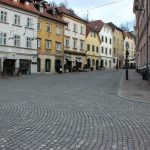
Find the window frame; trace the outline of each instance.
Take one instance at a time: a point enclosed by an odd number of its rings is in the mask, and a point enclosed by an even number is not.
[[[14,46],[16,47],[20,47],[21,40],[20,37],[22,36],[18,35],[14,35]]]
[[[52,49],[52,41],[50,40],[46,40],[45,44],[47,45],[45,45],[46,49]],[[49,43],[49,48],[47,44]]]
[[[0,22],[3,22],[6,23],[7,21],[8,14],[7,11],[4,11],[2,10],[0,11]],[[2,13],[4,13],[2,14]],[[3,15],[3,16],[2,16]]]
[[[0,45],[6,45],[7,43],[7,33],[3,32],[0,32],[0,41],[1,41]],[[4,35],[5,35],[5,36],[4,37]]]
[[[26,40],[26,48],[32,48],[32,38],[31,37],[27,37]]]
[[[20,17],[20,15],[14,14],[14,25],[16,25],[20,26],[21,22]],[[16,17],[17,17],[17,18],[16,19]]]

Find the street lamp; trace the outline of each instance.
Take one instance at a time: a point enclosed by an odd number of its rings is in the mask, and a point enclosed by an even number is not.
[[[128,80],[128,60],[129,50],[128,52],[129,47],[129,43],[127,41],[126,46],[126,80]]]

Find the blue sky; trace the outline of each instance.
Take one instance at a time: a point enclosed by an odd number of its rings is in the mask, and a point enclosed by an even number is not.
[[[133,10],[133,1],[135,0],[104,0],[106,1],[102,0],[52,0],[53,1],[54,1],[58,4],[65,1],[68,3],[68,7],[73,9],[78,15],[82,17],[86,17],[87,11],[88,9],[106,4],[114,2],[118,2],[116,3],[110,4],[106,6],[107,5],[97,8],[93,9],[89,11],[88,12],[89,16],[89,20],[96,20],[100,19],[104,21],[105,22],[112,22],[118,26],[123,23],[126,24],[128,21],[129,23],[129,27],[131,27],[135,18],[135,17],[132,10]],[[83,10],[85,12],[79,12]],[[47,0],[47,1],[51,1],[51,0]]]

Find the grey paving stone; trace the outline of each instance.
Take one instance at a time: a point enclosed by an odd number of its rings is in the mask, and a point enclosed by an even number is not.
[[[18,78],[8,78],[4,80],[0,80],[0,149],[15,150],[54,150],[58,149],[63,150],[107,150],[111,149],[118,150],[144,150],[149,149],[150,145],[150,104],[140,103],[133,101],[124,100],[124,99],[117,96],[120,81],[122,73],[122,71],[94,71],[96,72],[76,73],[70,73],[58,75],[59,74],[51,75],[40,75],[22,76]]]

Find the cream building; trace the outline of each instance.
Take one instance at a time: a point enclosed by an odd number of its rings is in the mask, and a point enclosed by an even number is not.
[[[133,34],[132,36],[132,34],[127,32],[123,32],[124,38],[124,54],[123,52],[124,58],[123,66],[125,69],[125,65],[126,53],[126,49],[127,51],[126,46],[127,42],[129,45],[129,49],[128,50],[129,54],[128,58],[129,62],[129,68],[135,68],[135,38]]]
[[[65,27],[64,36],[64,59],[65,63],[64,68],[65,70],[70,72],[74,70],[78,70],[83,69],[85,62],[85,49],[86,29],[86,25],[85,21],[76,15],[73,10],[65,8],[66,7],[60,7],[56,8],[57,13],[61,16],[64,21],[67,22],[67,26]]]
[[[95,28],[91,28],[87,23],[86,30],[86,54],[87,64],[87,68],[96,70],[99,69],[100,65],[100,46],[101,42],[99,34],[100,33],[96,31]]]

